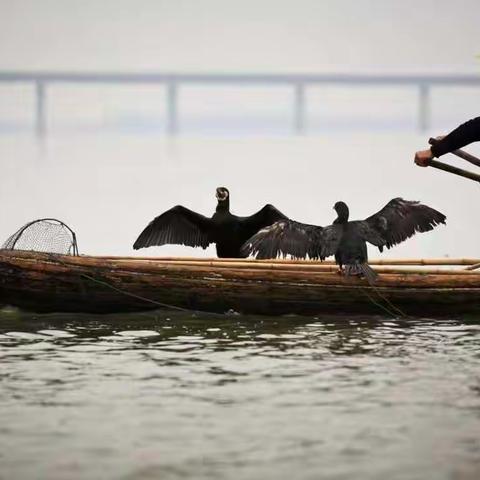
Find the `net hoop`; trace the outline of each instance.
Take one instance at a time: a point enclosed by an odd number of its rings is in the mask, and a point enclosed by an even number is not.
[[[28,229],[36,224],[42,224],[43,227],[47,224],[58,226],[66,230],[70,234],[69,244],[62,250],[66,250],[63,254],[77,256],[79,255],[77,239],[74,231],[65,223],[55,218],[41,218],[27,223],[7,239],[1,249],[14,250],[25,250],[24,248],[16,248],[17,244],[21,240],[24,233],[28,231]],[[26,250],[48,252],[45,248],[37,250],[33,247]],[[58,252],[49,252],[51,253],[60,253]]]

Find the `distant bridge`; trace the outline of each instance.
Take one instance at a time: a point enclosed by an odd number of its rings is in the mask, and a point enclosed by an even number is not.
[[[114,73],[100,72],[96,73],[54,72],[26,72],[0,71],[0,83],[29,83],[34,85],[36,98],[35,107],[35,128],[38,136],[43,137],[47,132],[47,102],[46,91],[51,84],[160,84],[166,87],[166,102],[167,112],[166,129],[168,134],[174,135],[180,132],[178,101],[181,85],[260,85],[264,86],[283,85],[292,87],[292,131],[298,135],[306,132],[306,91],[309,87],[319,85],[347,85],[351,87],[364,86],[402,86],[414,88],[418,91],[418,128],[422,131],[428,130],[430,123],[430,93],[432,88],[443,86],[480,86],[480,75],[400,75],[348,74],[203,74],[147,73]]]

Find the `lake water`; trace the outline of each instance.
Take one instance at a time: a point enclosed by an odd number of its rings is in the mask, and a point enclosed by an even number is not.
[[[54,315],[38,316],[5,309],[0,315],[0,479],[213,479],[409,479],[479,479],[480,471],[480,319],[440,321],[421,319],[400,321],[379,317],[216,317],[187,315],[169,312],[108,316]]]

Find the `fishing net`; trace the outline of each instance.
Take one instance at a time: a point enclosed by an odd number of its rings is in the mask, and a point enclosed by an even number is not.
[[[22,250],[70,255],[78,255],[78,247],[75,233],[65,224],[57,219],[41,219],[30,222],[25,225],[7,239],[1,248],[11,250]]]

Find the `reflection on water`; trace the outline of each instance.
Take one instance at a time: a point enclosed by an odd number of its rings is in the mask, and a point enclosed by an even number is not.
[[[480,326],[476,321],[396,320],[364,317],[278,318],[233,316],[214,317],[161,312],[138,315],[93,316],[63,315],[37,316],[6,310],[0,316],[0,478],[119,478],[131,479],[160,478],[326,478],[345,479],[480,478]]]

